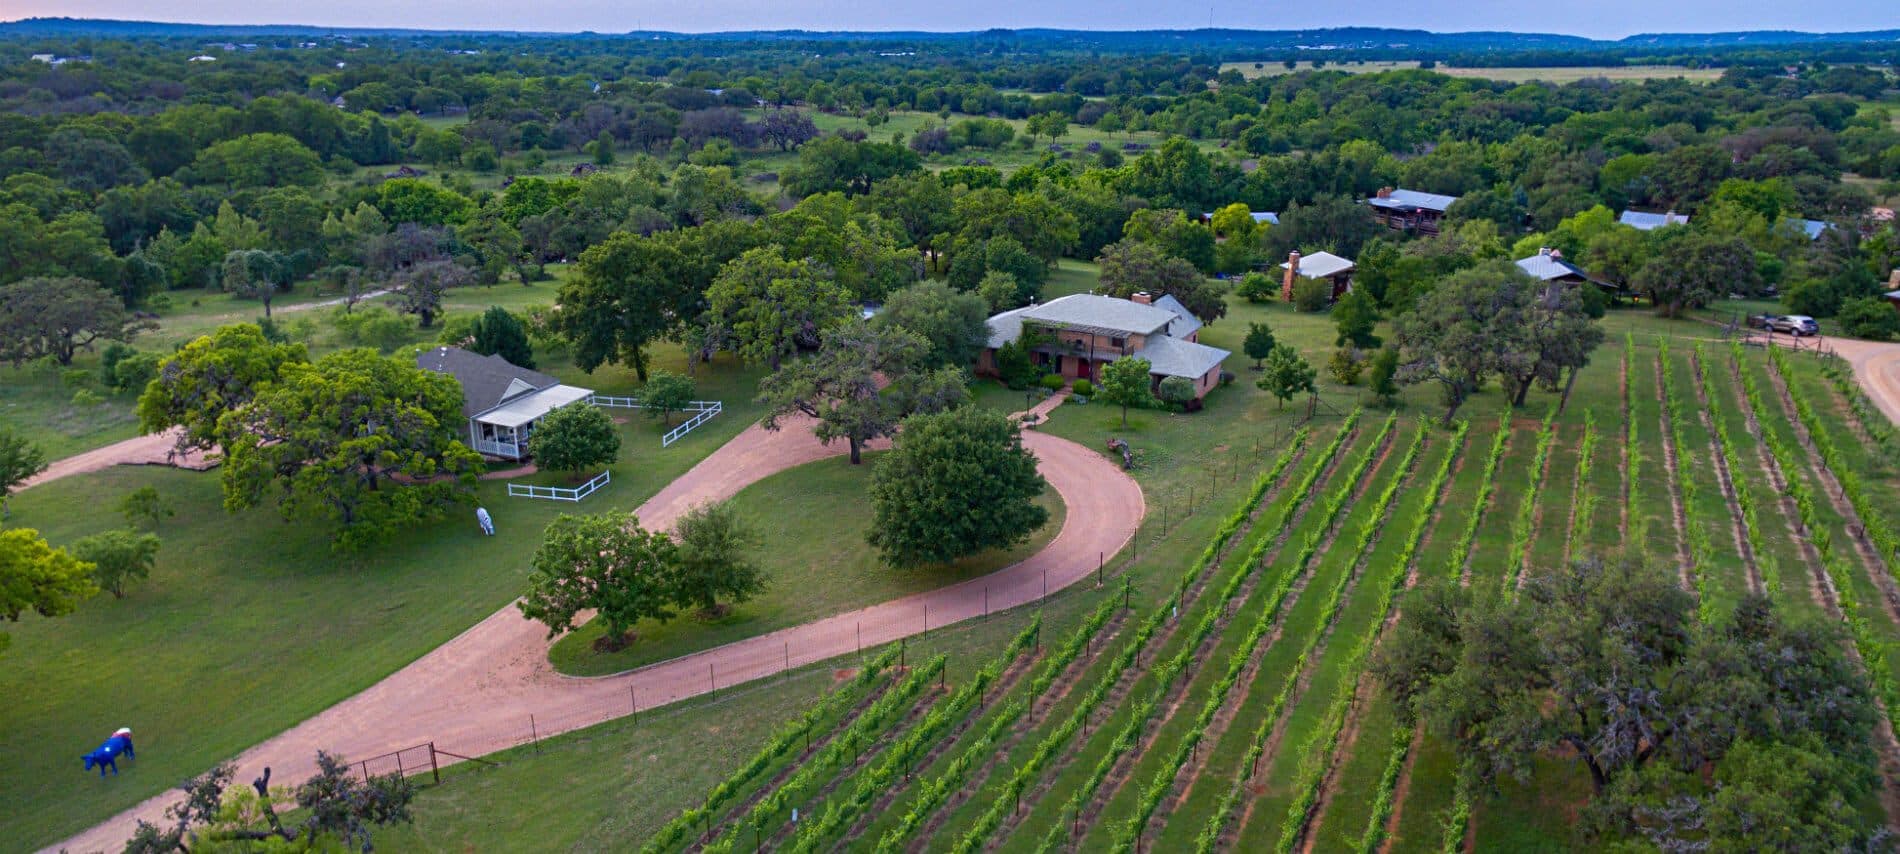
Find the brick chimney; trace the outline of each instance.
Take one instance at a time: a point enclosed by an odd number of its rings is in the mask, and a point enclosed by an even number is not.
[[[1130,301],[1143,305],[1153,305],[1153,296],[1145,291],[1136,292],[1130,296]]]
[[[1390,198],[1394,189],[1390,187],[1382,187],[1376,192],[1376,197],[1383,199]]]
[[[1283,280],[1282,301],[1291,303],[1293,299],[1294,284],[1299,274],[1299,268],[1301,253],[1295,250],[1289,253],[1288,260],[1286,265],[1287,269]]]

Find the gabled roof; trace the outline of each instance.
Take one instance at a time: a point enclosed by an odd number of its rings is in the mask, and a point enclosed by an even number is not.
[[[1823,232],[1832,227],[1831,223],[1816,220],[1790,217],[1782,219],[1784,223],[1790,224],[1804,232],[1811,241],[1819,238]]]
[[[1618,223],[1646,231],[1673,224],[1686,225],[1691,217],[1684,214],[1678,214],[1673,211],[1661,214],[1631,210],[1625,210],[1619,217]]]
[[[1165,330],[1167,335],[1178,338],[1185,338],[1202,328],[1203,323],[1195,316],[1177,299],[1171,295],[1164,295],[1154,301],[1153,306],[1172,312],[1178,319]]]
[[[1177,318],[1173,311],[1152,305],[1146,305],[1124,299],[1092,294],[1073,294],[1022,310],[1021,318],[1063,327],[1147,335],[1163,330]]]
[[[1550,281],[1569,277],[1590,278],[1583,270],[1558,257],[1545,253],[1540,254],[1515,261],[1517,267],[1533,277],[1543,281]]]
[[[1302,255],[1299,261],[1298,275],[1310,278],[1326,278],[1355,269],[1356,265],[1353,261],[1321,250],[1310,255]],[[1283,262],[1279,266],[1283,269],[1288,267],[1288,262]]]
[[[505,403],[471,416],[479,422],[507,428],[516,428],[535,421],[555,409],[590,398],[593,394],[592,390],[561,384],[556,385],[508,399]]]
[[[1443,213],[1460,198],[1455,196],[1428,193],[1403,189],[1395,189],[1385,196],[1376,196],[1366,200],[1368,204],[1377,207],[1402,210],[1428,210]]]
[[[422,369],[453,376],[460,382],[463,393],[463,414],[468,417],[492,409],[513,398],[559,385],[558,380],[549,375],[515,365],[496,355],[483,355],[455,347],[439,347],[418,353],[415,364]]]
[[[1280,221],[1279,216],[1277,212],[1250,212],[1250,216],[1256,224],[1263,222],[1274,225],[1278,225]]]
[[[1147,339],[1145,346],[1131,355],[1150,361],[1150,374],[1164,376],[1177,376],[1192,379],[1198,379],[1220,364],[1230,355],[1228,351],[1168,336],[1157,336]]]

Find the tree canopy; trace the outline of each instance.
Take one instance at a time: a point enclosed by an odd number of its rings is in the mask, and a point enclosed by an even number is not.
[[[460,390],[455,380],[360,348],[336,352],[313,363],[288,363],[280,380],[257,391],[253,399],[225,414],[218,431],[227,457],[221,471],[227,510],[240,510],[262,504],[273,491],[285,517],[323,519],[335,526],[337,549],[359,548],[387,538],[468,499],[482,459],[458,440],[464,429]]]
[[[1024,448],[1016,426],[1004,415],[981,407],[965,407],[908,418],[890,453],[879,460],[872,473],[873,519],[868,539],[891,567],[906,567],[946,563],[981,551],[1020,544],[1047,521],[1049,512],[1034,501],[1047,486],[1035,467],[1035,457]]]

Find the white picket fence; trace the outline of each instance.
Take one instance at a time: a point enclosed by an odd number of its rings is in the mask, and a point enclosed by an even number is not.
[[[694,414],[687,420],[665,434],[662,441],[663,447],[667,447],[722,411],[724,405],[719,401],[690,401],[680,411]],[[621,397],[595,394],[588,399],[594,405],[608,408],[651,409],[656,408],[642,405],[637,397]]]
[[[611,471],[604,471],[598,475],[577,487],[569,488],[510,483],[506,486],[509,497],[519,497],[578,502],[611,482]]]

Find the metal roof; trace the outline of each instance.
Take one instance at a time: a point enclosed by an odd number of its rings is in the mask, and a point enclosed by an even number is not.
[[[1148,339],[1144,347],[1136,351],[1132,356],[1149,360],[1151,374],[1198,379],[1220,364],[1230,355],[1229,351],[1167,336],[1157,336]]]
[[[1119,298],[1090,294],[1072,294],[1022,311],[1021,318],[1070,328],[1087,327],[1114,332],[1148,335],[1165,328],[1176,316],[1172,311]]]
[[[987,347],[991,349],[999,348],[1017,339],[1021,335],[1022,315],[1029,307],[1024,307],[1003,312],[991,317],[986,321],[989,332]]]
[[[1824,231],[1832,227],[1830,223],[1809,219],[1789,217],[1783,220],[1804,232],[1810,240],[1818,239]]]
[[[1517,260],[1516,266],[1533,277],[1543,281],[1548,281],[1573,276],[1589,279],[1588,275],[1580,269],[1559,258],[1544,253]]]
[[[1167,328],[1166,333],[1171,336],[1179,338],[1186,338],[1202,328],[1203,323],[1196,317],[1177,299],[1171,295],[1164,295],[1154,301],[1154,306],[1172,312],[1178,319]]]
[[[1662,214],[1630,210],[1625,210],[1619,217],[1619,223],[1646,231],[1672,224],[1686,225],[1690,218],[1685,214],[1678,214],[1672,211]]]
[[[1019,308],[993,315],[986,321],[989,333],[986,346],[995,349],[1018,339],[1025,320],[1051,327],[1111,336],[1133,335],[1186,337],[1204,325],[1174,297],[1165,294],[1150,305],[1123,299],[1091,294],[1074,294],[1042,304]]]
[[[476,414],[473,418],[478,422],[506,428],[516,428],[534,421],[556,409],[593,396],[592,390],[566,385],[556,385],[511,400],[490,410]]]
[[[1432,210],[1443,214],[1460,197],[1394,188],[1387,196],[1377,196],[1367,199],[1368,203],[1374,206],[1385,208]]]
[[[1326,278],[1355,269],[1355,264],[1352,260],[1341,257],[1325,251],[1321,251],[1308,255],[1302,255],[1299,261],[1298,275],[1310,278]],[[1288,262],[1284,262],[1279,265],[1283,269],[1288,267]]]

